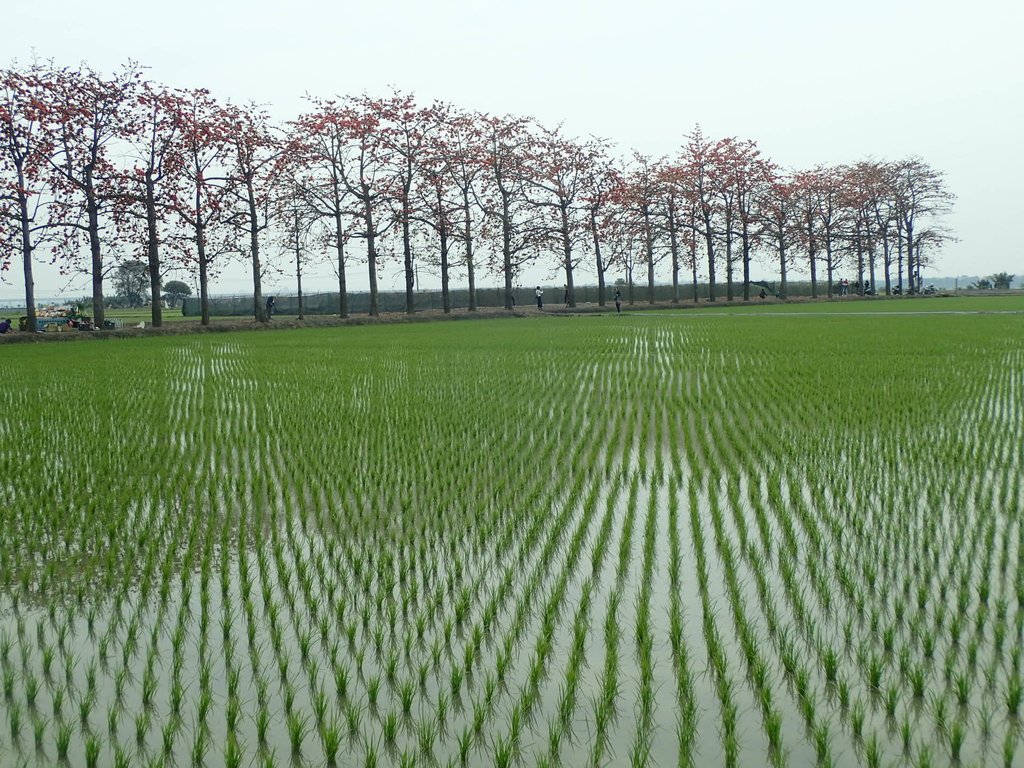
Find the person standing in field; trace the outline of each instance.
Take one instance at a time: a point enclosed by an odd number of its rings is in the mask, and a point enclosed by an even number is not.
[[[275,296],[269,296],[266,301],[266,316],[268,320],[272,317],[275,306]]]
[[[616,309],[617,314],[621,314],[621,292],[617,289],[614,295],[614,301]]]
[[[535,290],[535,294],[538,311],[543,309],[543,292],[540,286],[537,286]]]
[[[569,306],[569,290],[567,284],[563,284],[564,298],[564,305],[567,309]]]

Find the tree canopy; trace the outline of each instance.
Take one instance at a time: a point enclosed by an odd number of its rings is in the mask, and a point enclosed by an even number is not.
[[[169,306],[174,307],[182,299],[192,295],[192,289],[185,282],[178,280],[171,280],[164,285],[163,291],[163,295]]]

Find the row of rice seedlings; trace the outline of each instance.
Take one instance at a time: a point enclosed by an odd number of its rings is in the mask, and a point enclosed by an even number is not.
[[[761,713],[769,760],[774,766],[786,762],[782,740],[782,717],[775,702],[768,661],[762,655],[758,636],[748,620],[737,573],[737,559],[730,542],[725,533],[725,524],[716,492],[709,493],[711,518],[717,551],[721,559],[727,596],[738,640],[747,669],[747,679]],[[808,688],[805,678],[798,675],[796,689],[798,703],[801,709],[807,731],[815,734],[816,759],[819,765],[832,765],[827,723],[819,722],[816,706],[816,698]],[[764,575],[761,568],[754,565],[760,587],[764,582]],[[742,518],[737,516],[737,527],[742,530],[739,523]]]
[[[835,671],[838,666],[837,661],[839,659],[837,659],[834,654],[832,661],[831,659],[831,668],[833,668],[833,672],[830,673],[835,677],[836,672]],[[891,691],[890,689],[890,693],[888,697],[891,701]],[[820,580],[819,580],[815,583],[820,584]],[[820,547],[816,547],[813,549],[820,549]],[[887,648],[890,644],[886,644]],[[888,631],[891,632],[891,629]]]
[[[581,589],[581,596],[574,616],[568,662],[565,666],[564,677],[560,690],[555,714],[548,723],[547,745],[548,749],[546,759],[557,765],[561,761],[561,748],[564,737],[573,740],[576,714],[579,704],[579,692],[583,671],[587,665],[586,650],[587,640],[591,630],[591,613],[595,585],[603,569],[612,527],[615,519],[615,507],[622,481],[622,474],[618,472],[608,490],[605,507],[591,553],[590,571],[585,577]],[[597,504],[596,490],[602,486],[596,485],[590,504]],[[611,692],[613,700],[615,692]]]
[[[635,735],[629,750],[629,759],[633,766],[644,766],[651,763],[651,745],[655,724],[654,697],[654,663],[653,648],[654,642],[651,618],[651,603],[652,581],[655,567],[658,508],[658,490],[661,473],[656,468],[648,493],[648,501],[642,548],[642,561],[636,614],[635,643],[639,674],[635,712]]]
[[[568,542],[568,549],[538,618],[540,622],[536,629],[536,640],[519,696],[513,703],[508,718],[509,727],[507,733],[496,737],[492,758],[499,764],[510,759],[519,759],[522,755],[522,729],[525,723],[532,722],[540,700],[541,688],[547,676],[554,649],[555,634],[563,614],[563,605],[570,579],[575,577],[583,551],[597,508],[600,486],[594,485],[582,504],[582,513]],[[570,689],[578,684],[579,665],[582,661],[582,644],[586,627],[577,616],[574,631],[577,662],[574,673],[571,658],[566,674]],[[587,581],[582,588],[583,599],[589,601],[590,589]],[[485,714],[493,709],[493,704],[488,702],[485,690],[484,706]],[[549,732],[549,747],[556,745],[560,739]],[[560,711],[572,709],[563,695]],[[502,653],[512,652],[507,639]],[[480,734],[474,717],[474,736]],[[569,498],[578,498],[578,493],[569,493]],[[480,707],[480,702],[475,702],[474,708]],[[539,595],[531,590],[526,594]],[[556,725],[560,730],[565,725]]]
[[[610,750],[612,730],[619,716],[618,700],[622,690],[622,665],[620,648],[623,630],[620,620],[620,606],[626,583],[632,552],[632,545],[639,493],[639,475],[635,471],[630,473],[625,507],[619,531],[619,545],[614,578],[605,608],[605,616],[602,626],[604,659],[597,683],[597,694],[591,698],[588,722],[592,727],[592,736],[589,740],[590,753],[587,759],[590,764],[603,764]],[[627,469],[629,464],[623,464],[623,470]]]
[[[708,557],[697,504],[690,503],[690,528],[694,549],[699,597],[701,602],[703,634],[709,666],[718,699],[721,726],[720,733],[723,758],[726,765],[735,766],[739,764],[740,748],[737,729],[738,723],[738,709],[734,695],[734,684],[729,673],[726,650],[717,627],[714,605],[710,599]],[[696,497],[696,481],[691,477],[692,489],[690,493],[691,501]]]
[[[676,702],[678,710],[676,728],[679,744],[679,764],[683,766],[694,766],[697,735],[698,706],[694,692],[693,672],[690,668],[690,656],[683,630],[684,617],[680,602],[683,586],[680,575],[682,554],[680,545],[679,496],[678,478],[673,474],[668,487],[668,517],[669,561],[668,565],[670,602],[669,611],[669,637],[672,661],[676,682]]]

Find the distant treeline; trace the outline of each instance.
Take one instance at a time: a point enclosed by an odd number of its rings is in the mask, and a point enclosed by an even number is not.
[[[22,268],[28,328],[35,328],[34,261],[45,255],[65,271],[90,274],[92,315],[101,326],[107,304],[104,285],[119,272],[132,279],[130,296],[162,296],[162,276],[183,269],[196,278],[204,323],[209,321],[210,282],[230,261],[247,263],[252,282],[251,312],[264,321],[263,277],[271,273],[295,275],[297,290],[312,264],[328,260],[337,276],[338,315],[362,310],[349,302],[348,274],[365,270],[371,315],[389,308],[377,286],[382,268],[397,265],[404,277],[404,310],[411,313],[424,302],[414,291],[421,268],[438,277],[445,311],[455,304],[449,282],[466,282],[472,294],[478,282],[501,281],[505,308],[529,298],[515,295],[514,284],[533,268],[567,285],[569,307],[586,300],[576,283],[596,280],[599,305],[611,298],[606,279],[622,274],[654,300],[660,283],[670,282],[685,297],[684,283],[706,282],[710,297],[751,301],[752,262],[772,270],[782,297],[793,293],[787,277],[792,270],[809,276],[814,292],[831,296],[846,274],[854,285],[888,293],[921,291],[921,272],[950,235],[943,222],[955,199],[941,171],[917,157],[789,169],[763,155],[754,139],[706,136],[698,125],[681,136],[677,152],[659,157],[617,147],[611,141],[577,137],[529,117],[480,113],[447,103],[420,104],[411,93],[307,98],[305,112],[279,124],[257,105],[239,106],[199,88],[176,89],[148,79],[144,67],[133,62],[111,73],[36,61],[0,69],[0,270]],[[161,325],[161,301],[152,301],[152,324]]]

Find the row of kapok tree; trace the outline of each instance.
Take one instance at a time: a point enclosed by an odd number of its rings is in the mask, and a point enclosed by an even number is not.
[[[750,261],[757,254],[778,267],[780,296],[786,296],[787,268],[808,269],[816,296],[821,268],[831,297],[837,269],[855,267],[859,289],[873,288],[880,269],[886,289],[915,290],[921,266],[947,235],[939,220],[953,202],[941,173],[916,157],[893,163],[872,160],[789,173],[761,155],[753,140],[708,139],[698,127],[686,136],[676,157],[618,156],[609,141],[574,138],[529,118],[472,113],[441,102],[422,107],[408,94],[309,99],[308,112],[276,126],[263,108],[220,102],[204,89],[175,90],[150,81],[131,63],[111,75],[35,62],[0,70],[0,265],[22,262],[30,328],[35,325],[32,267],[35,251],[46,251],[63,269],[87,271],[92,277],[93,316],[103,322],[103,279],[126,257],[146,261],[154,299],[168,270],[184,268],[197,272],[203,323],[209,323],[209,280],[228,259],[241,257],[251,265],[255,318],[265,320],[261,281],[270,269],[294,268],[301,302],[303,265],[326,254],[338,277],[340,316],[348,315],[346,279],[352,241],[364,242],[372,314],[378,313],[378,271],[389,258],[402,263],[408,313],[413,311],[418,263],[440,275],[445,312],[450,310],[449,281],[455,269],[466,274],[473,306],[478,267],[503,278],[506,308],[513,307],[513,284],[526,266],[546,262],[564,276],[570,307],[575,305],[574,284],[583,265],[597,277],[600,303],[605,303],[606,272],[617,268],[633,290],[635,272],[646,267],[648,300],[653,302],[656,267],[670,261],[675,301],[680,299],[680,271],[688,272],[695,295],[698,280],[706,277],[712,302],[721,296],[719,277],[725,276],[725,298],[750,300]],[[161,325],[160,301],[153,301],[153,325]]]

